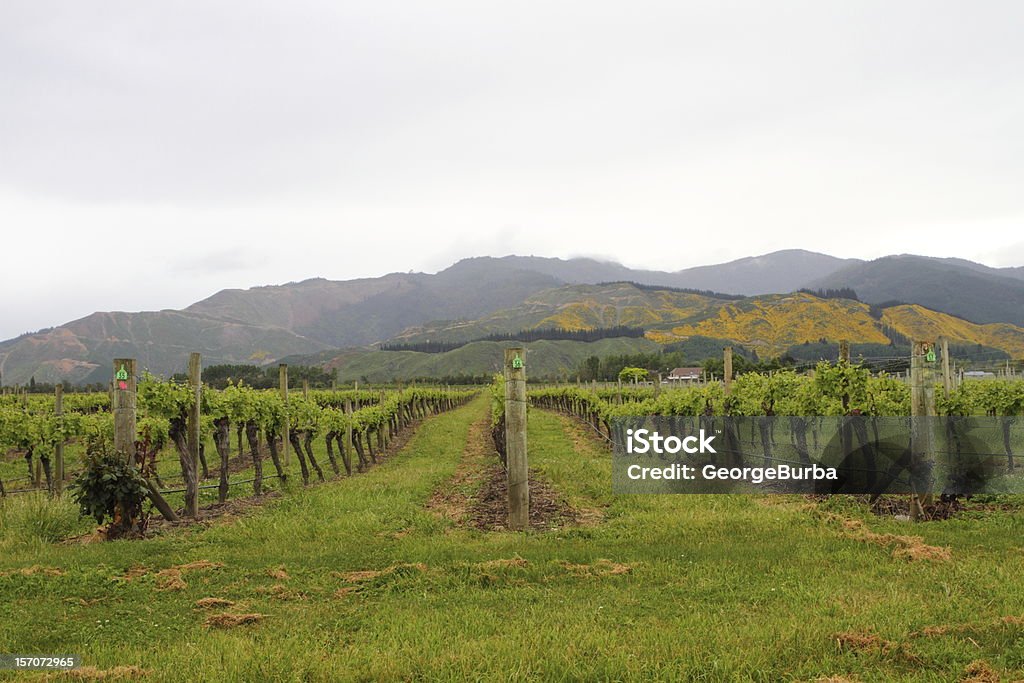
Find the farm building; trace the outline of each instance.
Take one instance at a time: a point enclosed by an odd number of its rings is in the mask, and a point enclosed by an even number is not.
[[[693,382],[701,380],[703,368],[699,367],[687,367],[685,368],[676,368],[671,371],[666,379],[670,382]]]

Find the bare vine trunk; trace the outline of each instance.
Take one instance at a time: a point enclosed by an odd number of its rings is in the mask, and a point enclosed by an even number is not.
[[[328,432],[325,438],[328,458],[335,475],[339,475],[340,471],[334,451],[333,443],[336,438],[336,432]]]
[[[196,470],[188,449],[186,421],[185,417],[175,417],[170,422],[169,435],[178,452],[180,465],[185,485],[185,500],[193,500],[196,494]]]
[[[301,443],[300,443],[298,431],[290,430],[289,437],[289,441],[299,460],[304,485],[308,485],[309,481],[309,470]]]
[[[365,455],[361,440],[361,434],[358,432],[353,432],[353,437],[352,441],[357,453],[359,463],[358,464],[358,471],[360,472],[365,471],[368,464]]]
[[[208,479],[210,475],[205,452],[205,444],[200,443],[199,448],[199,456],[203,479]]]
[[[41,455],[40,460],[46,481],[46,486],[48,493],[52,495],[53,491],[53,485],[51,467],[50,459],[48,455]]]
[[[339,453],[341,454],[342,460],[348,477],[352,475],[351,454],[346,448],[344,443],[342,434],[336,434],[336,439],[338,446]]]
[[[262,491],[263,478],[262,461],[261,455],[259,449],[258,432],[258,426],[255,421],[249,420],[245,425],[245,431],[247,440],[249,444],[251,456],[254,468],[254,476],[253,487],[255,495],[260,495]]]
[[[213,440],[220,459],[220,477],[218,489],[218,499],[220,503],[224,503],[228,497],[229,481],[228,464],[230,456],[230,435],[229,422],[227,418],[219,418],[214,421],[214,427]]]
[[[287,478],[280,458],[277,441],[278,435],[270,430],[266,430],[265,435],[270,454],[272,460],[280,480],[285,481]]]
[[[306,432],[303,441],[307,456],[311,465],[321,481],[325,481],[325,477],[321,468],[315,459],[312,447],[313,437],[311,433]]]

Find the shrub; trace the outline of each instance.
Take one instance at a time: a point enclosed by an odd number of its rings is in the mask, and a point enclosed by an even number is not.
[[[144,530],[145,524],[142,508],[147,492],[145,481],[139,471],[129,463],[127,457],[103,448],[95,448],[87,452],[84,461],[84,467],[69,488],[72,497],[78,505],[82,516],[91,516],[101,525],[108,517],[112,522],[107,531],[108,538],[115,538],[130,534],[138,534]]]

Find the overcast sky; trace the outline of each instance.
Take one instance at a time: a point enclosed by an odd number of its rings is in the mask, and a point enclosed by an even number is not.
[[[638,267],[676,269],[794,247],[865,258],[903,252],[966,257],[996,266],[1024,264],[1024,3],[971,1],[643,2],[330,1],[153,3],[5,0],[0,6],[0,339],[100,311],[181,307],[223,288],[287,282],[317,276],[340,279],[411,270],[434,272],[462,257],[480,255],[600,256]]]

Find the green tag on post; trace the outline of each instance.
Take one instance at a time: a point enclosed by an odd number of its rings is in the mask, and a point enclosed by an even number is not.
[[[515,369],[519,369],[523,368],[524,364],[522,359],[519,355],[515,355],[517,356],[512,360],[512,367]]]

